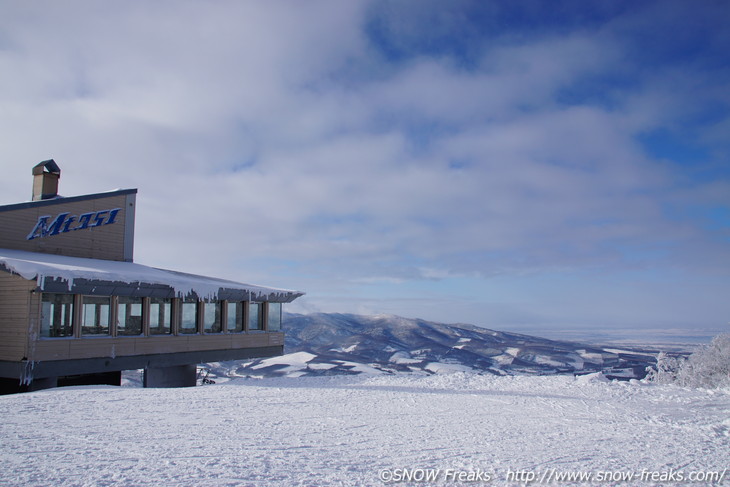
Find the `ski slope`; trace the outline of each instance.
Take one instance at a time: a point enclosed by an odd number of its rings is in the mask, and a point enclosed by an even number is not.
[[[4,467],[0,471],[0,485],[17,486],[349,486],[408,485],[687,485],[690,474],[705,480],[694,485],[709,485],[708,476],[727,485],[730,473],[722,471],[730,466],[730,392],[687,389],[637,382],[608,382],[601,376],[498,376],[460,373],[438,375],[378,375],[253,379],[236,379],[223,383],[183,389],[154,389],[102,386],[64,388],[0,397],[0,453]],[[570,481],[567,476],[584,475],[584,481]]]

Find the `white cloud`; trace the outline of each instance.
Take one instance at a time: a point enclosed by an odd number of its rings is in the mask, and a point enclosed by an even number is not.
[[[670,61],[644,73],[637,64],[623,33],[635,28],[624,16],[584,28],[567,27],[534,34],[482,36],[471,25],[468,64],[444,51],[417,50],[419,38],[446,39],[465,18],[458,6],[435,31],[425,32],[436,16],[424,14],[422,24],[406,22],[397,9],[378,2],[301,2],[198,2],[102,4],[87,2],[17,4],[6,8],[0,26],[0,153],[4,174],[0,184],[3,205],[29,198],[31,166],[53,156],[63,169],[61,192],[70,196],[121,187],[140,188],[136,258],[144,263],[287,287],[300,287],[313,294],[351,303],[370,299],[364,283],[397,282],[405,304],[415,283],[515,276],[523,278],[597,269],[608,273],[674,267],[700,275],[728,256],[719,238],[696,218],[676,219],[673,210],[694,204],[728,206],[727,176],[715,181],[689,180],[681,165],[668,165],[650,158],[635,136],[659,127],[679,128],[698,113],[692,103],[699,98],[703,105],[729,97],[710,72],[685,73]],[[403,22],[386,24],[404,59],[387,59],[365,29],[378,9],[392,9]],[[726,149],[725,116],[712,122],[702,142]],[[470,294],[469,317],[484,301]],[[326,309],[327,303],[314,301],[306,306]]]

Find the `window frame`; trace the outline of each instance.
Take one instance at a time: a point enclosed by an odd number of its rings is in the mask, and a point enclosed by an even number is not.
[[[224,332],[232,334],[245,333],[246,322],[247,318],[247,309],[245,301],[225,301],[224,311],[225,313],[225,319],[222,321],[225,323]],[[230,328],[231,309],[232,305],[234,308],[234,328]]]
[[[246,332],[265,332],[264,309],[263,302],[247,301],[247,307],[248,309],[246,327]],[[252,306],[255,306],[256,312],[256,316],[257,328],[251,328],[252,319],[253,317]]]
[[[136,337],[145,336],[145,298],[132,296],[116,296],[113,300],[115,307],[113,314],[114,328],[114,337]],[[139,332],[135,334],[129,333],[120,333],[122,310],[125,307],[124,304],[130,304],[132,305],[139,304]],[[128,299],[131,300],[139,300],[139,303],[123,303],[123,301]],[[124,329],[126,330],[126,316]],[[128,318],[132,318],[131,314]]]
[[[76,299],[76,295],[67,293],[52,293],[40,292],[38,321],[39,323],[38,333],[38,337],[42,339],[67,339],[76,337],[76,328],[78,320],[76,314],[78,310]],[[67,325],[59,327],[54,327],[52,318],[49,324],[48,329],[49,335],[43,335],[44,327],[44,305],[46,296],[51,296],[70,297],[70,302],[62,303],[54,303],[64,305],[59,314],[68,319],[69,323]],[[51,332],[54,328],[61,329],[65,329],[67,334],[59,335],[52,335]],[[58,314],[54,311],[53,315]]]
[[[223,305],[224,301],[218,300],[212,300],[210,301],[204,300],[199,302],[200,312],[202,320],[202,328],[203,334],[218,335],[223,333],[224,307]],[[213,321],[209,324],[211,325],[210,330],[208,327],[209,309],[213,306]],[[217,323],[217,330],[214,328]]]
[[[175,318],[175,300],[172,298],[164,298],[148,297],[150,298],[145,298],[146,302],[145,308],[146,312],[146,317],[143,321],[144,326],[146,329],[144,336],[156,337],[159,336],[169,336],[173,335]],[[153,332],[153,330],[160,330],[159,321],[158,325],[153,327],[152,318],[153,314],[152,309],[154,305],[164,306],[167,311],[167,316],[166,325],[163,329],[168,330],[162,333]],[[157,319],[159,319],[161,308],[157,313]]]
[[[268,302],[266,305],[266,332],[281,332],[283,325],[283,303],[277,302]],[[278,325],[276,329],[272,329],[271,325],[272,321],[271,319],[272,315],[277,315],[278,317],[277,321]],[[272,313],[272,304],[275,309],[278,308],[278,312]]]
[[[79,313],[79,318],[78,335],[83,338],[106,337],[112,337],[112,325],[115,319],[113,311],[114,304],[111,296],[83,295],[77,295],[80,306]],[[88,326],[86,322],[87,314],[87,306],[95,305],[94,320],[94,326],[100,330],[106,329],[106,333],[93,333],[85,332],[85,328],[93,328]],[[87,302],[87,300],[103,300],[108,301],[105,303],[99,303]],[[101,312],[104,306],[109,306],[106,313]],[[106,317],[106,326],[104,327],[102,323],[104,317]]]
[[[201,334],[201,310],[200,301],[196,299],[178,299],[177,326],[177,335],[192,335]],[[194,327],[183,327],[185,317],[186,305],[190,305],[193,307]]]

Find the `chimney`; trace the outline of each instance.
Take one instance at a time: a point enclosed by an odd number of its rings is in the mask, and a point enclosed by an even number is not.
[[[53,159],[43,161],[33,167],[32,173],[34,177],[33,184],[33,191],[32,200],[35,201],[56,198],[58,195],[58,181],[60,178],[60,169]]]

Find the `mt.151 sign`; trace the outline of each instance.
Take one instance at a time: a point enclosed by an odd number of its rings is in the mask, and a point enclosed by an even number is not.
[[[27,236],[27,240],[52,236],[73,231],[82,230],[116,223],[116,217],[121,208],[116,208],[86,213],[79,215],[71,215],[71,213],[60,213],[51,221],[51,215],[40,216],[34,228]]]

